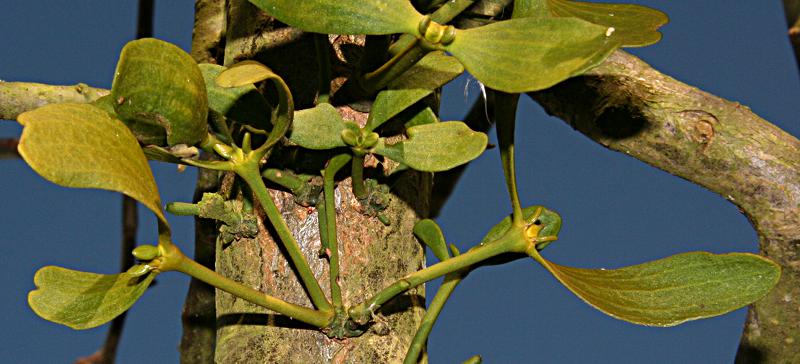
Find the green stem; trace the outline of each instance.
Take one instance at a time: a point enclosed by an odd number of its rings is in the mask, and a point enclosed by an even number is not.
[[[497,127],[497,132],[504,175],[512,206],[513,213],[512,218],[515,225],[522,225],[524,218],[517,189],[515,172],[514,149],[514,138],[516,113],[519,94],[510,94],[498,91],[494,91],[495,109],[495,119]]]
[[[471,6],[476,0],[450,0],[430,15],[432,21],[441,24],[447,24],[457,16]],[[395,55],[399,52],[407,47],[411,44],[416,44],[419,40],[414,36],[410,34],[403,34],[389,49],[389,53]]]
[[[184,256],[181,256],[173,269],[186,274],[233,295],[268,309],[322,329],[327,326],[332,318],[332,314],[312,309],[289,303],[256,290],[227,278]]]
[[[410,68],[430,51],[419,47],[418,40],[409,44],[376,70],[363,76],[363,81],[362,85],[365,90],[369,92],[375,92],[387,86],[389,82],[397,78]]]
[[[166,205],[165,210],[171,214],[179,216],[196,216],[200,214],[200,207],[196,204],[181,202],[171,202]]]
[[[329,43],[327,34],[314,34],[314,40],[319,70],[319,82],[317,103],[329,103],[330,93],[331,70],[330,63]]]
[[[331,298],[336,312],[344,312],[344,307],[342,297],[341,288],[338,281],[339,277],[339,259],[337,233],[336,225],[335,186],[335,175],[351,158],[349,154],[340,154],[331,159],[323,172],[323,176],[324,182],[323,187],[324,195],[325,233],[329,251],[328,253],[330,268],[330,274]],[[324,218],[321,215],[320,219]]]
[[[467,274],[467,270],[450,273],[446,275],[443,282],[430,304],[414,337],[405,357],[404,364],[416,364],[420,354],[424,347],[428,337],[445,304],[457,286]]]
[[[247,162],[235,164],[234,170],[250,187],[261,205],[283,244],[289,256],[290,260],[297,270],[301,280],[308,292],[312,303],[320,310],[327,312],[332,312],[332,306],[325,296],[297,242],[285,222],[282,218],[279,211],[273,201],[258,171],[258,161],[251,159]]]
[[[360,200],[366,199],[368,195],[364,179],[364,155],[354,155],[352,159],[352,165],[351,169],[352,177],[353,192],[356,197]]]
[[[524,253],[529,243],[525,240],[523,229],[516,229],[512,228],[502,237],[495,241],[478,246],[461,255],[436,264],[408,275],[385,288],[366,301],[349,309],[348,314],[356,323],[363,324],[369,322],[372,314],[388,301],[400,294],[423,283],[450,273],[472,266],[485,260],[504,253],[513,252]]]
[[[262,176],[269,181],[279,185],[293,192],[293,193],[298,190],[302,188],[305,182],[290,171],[273,168],[265,168],[261,173]]]

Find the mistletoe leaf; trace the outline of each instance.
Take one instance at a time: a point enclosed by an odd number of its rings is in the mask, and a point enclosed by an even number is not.
[[[206,120],[208,105],[204,79],[198,66],[188,54],[174,45],[157,39],[147,38],[129,42],[122,50],[113,82],[111,93],[116,113],[121,120],[127,123],[142,123],[162,127],[165,131],[168,145],[184,144],[195,145],[205,137],[207,132]]]
[[[302,110],[295,112],[292,130],[289,137],[291,141],[305,148],[315,150],[323,150],[346,146],[341,137],[341,132],[347,128],[342,118],[337,110],[331,105],[327,103],[322,103],[312,108]]]
[[[268,129],[269,115],[271,108],[264,97],[257,90],[254,85],[248,83],[244,85],[236,87],[221,87],[217,85],[215,81],[219,74],[227,68],[217,65],[204,63],[198,65],[203,75],[208,96],[209,109],[234,120],[254,126],[261,129]]]
[[[433,253],[440,261],[444,261],[450,258],[444,236],[439,226],[432,219],[423,219],[416,223],[413,230],[414,235],[423,243],[430,248]]]
[[[260,148],[270,148],[276,144],[287,132],[292,124],[294,113],[294,107],[292,95],[288,86],[281,77],[276,74],[268,67],[256,61],[247,60],[236,64],[221,72],[217,77],[215,81],[218,86],[226,88],[246,86],[255,83],[267,80],[272,82],[275,85],[278,96],[278,107],[273,112],[272,127],[267,140]]]
[[[382,155],[420,171],[435,172],[447,170],[470,161],[478,157],[486,147],[488,140],[486,134],[474,131],[461,121],[449,121],[439,123],[419,125],[406,129],[409,139],[395,144],[389,145],[384,144],[383,138],[374,149],[374,153]]]
[[[371,110],[365,130],[371,131],[436,90],[462,73],[464,69],[460,62],[454,58],[446,55],[442,52],[432,52],[427,55],[416,64],[390,83],[387,89],[378,94]]]
[[[54,266],[46,266],[36,272],[34,279],[37,289],[28,294],[28,303],[35,313],[46,320],[65,325],[74,329],[87,329],[99,326],[113,319],[131,307],[145,291],[157,274],[150,271],[142,275],[130,273],[124,273],[109,275],[77,271]]]
[[[657,10],[639,5],[628,4],[594,3],[565,0],[517,0],[514,4],[513,18],[532,17],[573,17],[585,20],[589,22],[607,27],[611,37],[615,39],[624,47],[639,47],[653,44],[661,40],[661,33],[656,30],[665,24],[670,20],[667,15]]]
[[[133,134],[122,122],[112,117],[105,111],[89,104],[51,104],[19,115],[18,120],[24,127],[18,148],[21,155],[28,164],[45,179],[65,187],[104,189],[123,193],[137,200],[150,209],[166,224],[157,187],[146,158]]]
[[[443,47],[458,59],[472,75],[488,87],[510,93],[519,93],[544,89],[573,76],[578,75],[599,64],[610,54],[619,47],[619,43],[606,35],[607,28],[575,18],[521,18],[504,21],[466,30],[457,30],[454,41]]]
[[[414,8],[408,0],[305,0],[301,1],[291,0],[249,0],[255,5],[280,21],[307,31],[316,33],[352,35],[363,34],[377,35],[399,33],[418,34],[418,25],[422,17]]]
[[[720,315],[753,303],[767,294],[780,279],[780,267],[769,259],[749,253],[711,254],[704,251],[680,254],[647,263],[616,269],[588,269],[563,266],[547,261],[535,252],[534,257],[566,287],[587,303],[612,317],[638,324],[650,326],[674,326],[687,321]]]

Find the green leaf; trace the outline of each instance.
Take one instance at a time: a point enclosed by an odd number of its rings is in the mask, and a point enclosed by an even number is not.
[[[442,52],[432,52],[427,55],[416,64],[390,83],[387,89],[378,94],[370,112],[368,121],[365,129],[371,131],[399,113],[430,94],[462,73],[464,69],[460,62],[454,58],[446,55]]]
[[[302,110],[295,112],[292,129],[289,138],[293,142],[307,149],[319,150],[323,150],[346,146],[341,137],[341,132],[346,128],[345,124],[338,111],[332,106],[326,103],[322,103],[313,108]]]
[[[250,0],[250,2],[282,22],[314,33],[352,35],[365,34],[378,35],[382,34],[407,33],[418,36],[418,26],[422,16],[414,8],[408,0],[305,0],[301,1],[293,0]]]
[[[146,145],[166,145],[166,133],[163,127],[136,121],[137,120],[132,120],[123,122],[134,135],[141,144]],[[91,104],[105,111],[113,118],[118,119],[118,117],[114,108],[116,103],[115,103],[111,94],[99,98],[93,102]]]
[[[280,140],[287,132],[292,124],[294,113],[294,106],[291,92],[283,79],[266,66],[256,61],[247,60],[234,65],[220,73],[216,80],[216,84],[221,87],[239,87],[267,80],[272,81],[276,88],[278,96],[278,108],[273,111],[272,127],[267,140],[260,148],[270,148]]]
[[[83,188],[95,188],[121,192],[137,200],[150,209],[166,224],[161,208],[159,193],[147,161],[136,139],[124,124],[97,107],[86,104],[51,104],[19,115],[18,120],[24,127],[19,145],[19,152],[24,159],[33,169],[47,180],[66,187]]]
[[[219,74],[227,68],[217,65],[204,63],[198,65],[203,75],[208,96],[208,103],[210,109],[228,118],[266,130],[270,128],[268,124],[271,107],[263,96],[258,91],[254,85],[248,84],[237,87],[229,87],[227,88],[218,86],[215,81]]]
[[[406,129],[409,139],[392,145],[385,145],[382,139],[372,152],[385,156],[419,171],[436,172],[447,170],[470,161],[478,157],[486,147],[488,140],[486,134],[474,131],[461,121],[449,121],[432,124],[419,125]]]
[[[608,28],[573,18],[522,18],[508,20],[466,30],[457,30],[454,41],[443,48],[459,59],[470,73],[487,87],[510,93],[519,93],[544,89],[573,76],[578,75],[599,64],[620,45],[617,41],[605,35]]]
[[[65,325],[74,329],[89,329],[103,324],[113,319],[131,307],[145,291],[158,273],[149,272],[142,275],[127,273],[108,275],[77,271],[54,266],[42,267],[35,275],[34,280],[37,289],[28,294],[28,303],[35,313],[46,320]]]
[[[430,107],[426,106],[426,107],[412,116],[408,120],[403,126],[407,129],[419,125],[430,124],[439,122],[439,121],[436,115]]]
[[[611,37],[616,39],[625,47],[635,47],[651,45],[661,40],[661,33],[656,30],[669,21],[668,15],[654,9],[638,5],[626,4],[591,3],[565,0],[547,0],[550,13],[559,17],[574,17],[607,27],[607,32],[611,32]]]
[[[607,32],[624,47],[635,47],[651,45],[661,40],[661,33],[656,30],[669,21],[667,15],[657,10],[639,5],[627,4],[594,3],[565,0],[516,0],[514,4],[513,18],[532,17],[573,17],[585,20],[589,22],[607,27]]]
[[[548,261],[537,254],[533,257],[542,264],[564,285],[588,304],[613,317],[638,324],[652,326],[673,326],[687,321],[720,315],[737,309],[757,301],[768,293],[780,278],[780,267],[770,260],[760,256],[746,253],[735,253],[718,255],[704,252],[694,252],[681,254],[650,262],[618,269],[588,269],[563,266]]]
[[[423,219],[416,223],[413,230],[414,235],[422,242],[431,249],[433,253],[440,261],[444,261],[450,258],[444,236],[439,226],[433,220],[427,219]]]
[[[123,48],[116,70],[111,92],[115,110],[119,118],[127,123],[142,123],[161,127],[165,130],[168,145],[182,144],[195,145],[207,136],[206,118],[208,110],[206,90],[203,77],[197,65],[191,57],[179,48],[171,44],[157,39],[147,38],[130,42]]]

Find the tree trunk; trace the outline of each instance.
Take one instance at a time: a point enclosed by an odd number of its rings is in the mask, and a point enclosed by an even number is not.
[[[419,287],[396,299],[376,313],[378,324],[360,337],[333,340],[321,332],[220,291],[216,291],[216,336],[215,361],[221,363],[383,363],[401,362],[424,312],[424,287]],[[391,181],[391,201],[383,214],[390,222],[386,226],[376,218],[364,214],[360,204],[352,193],[349,179],[340,182],[336,189],[337,226],[340,255],[340,280],[345,306],[356,304],[403,276],[424,266],[424,251],[412,234],[414,222],[427,216],[431,179],[428,173],[405,172],[402,176]],[[255,59],[265,64],[286,80],[293,93],[296,109],[312,107],[316,95],[318,82],[313,36],[281,25],[244,0],[233,0],[227,4],[227,27],[224,42],[224,63],[228,65],[246,59]],[[219,238],[216,243],[216,270],[221,274],[289,302],[311,307],[310,301],[293,269],[276,242],[269,223],[259,206],[255,208],[259,229],[258,238],[238,240],[226,245]],[[328,262],[319,256],[320,242],[317,209],[299,206],[290,193],[271,189],[271,194],[324,290],[329,293]],[[213,50],[221,39],[207,35],[219,30],[209,18],[219,19],[220,13],[203,15],[198,11],[195,28],[193,52],[198,60],[220,55]],[[342,55],[360,51],[363,37],[331,37],[337,57],[333,61],[334,87],[343,82],[352,61]],[[343,106],[338,108],[344,118],[364,125],[367,114]],[[198,1],[197,10],[217,8],[225,1]],[[232,176],[225,176],[220,189],[223,193],[234,192]],[[181,348],[183,353],[204,351],[196,347],[209,343],[207,339]],[[367,163],[377,175],[387,172],[377,161],[368,159]],[[182,355],[183,362],[207,362],[209,357]],[[193,340],[185,334],[183,343]]]

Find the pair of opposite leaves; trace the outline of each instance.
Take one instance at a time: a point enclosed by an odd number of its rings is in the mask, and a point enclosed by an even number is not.
[[[657,29],[669,19],[659,11],[636,5],[587,3],[564,0],[516,0],[514,7],[513,19],[465,30],[456,29],[451,42],[433,44],[456,57],[472,75],[488,87],[510,93],[534,91],[547,88],[570,77],[580,74],[600,63],[617,48],[649,45],[661,39]],[[249,0],[255,5],[285,23],[312,32],[328,34],[366,34],[377,35],[403,33],[425,39],[425,30],[420,25],[424,18],[407,0],[305,0],[300,2],[293,0]]]
[[[736,253],[720,255],[699,252],[682,254],[649,263],[613,270],[600,270],[566,267],[543,260],[539,260],[558,280],[589,304],[614,317],[639,324],[659,326],[672,326],[688,320],[719,315],[753,302],[767,293],[779,278],[780,268],[774,263],[757,255]],[[64,104],[47,106],[21,115],[18,120],[25,126],[19,148],[21,155],[31,167],[46,179],[66,187],[97,188],[125,193],[151,209],[161,220],[165,222],[156,185],[146,159],[135,138],[123,124],[106,113],[89,105]],[[34,281],[38,288],[29,294],[29,305],[43,318],[78,329],[91,328],[107,322],[126,310],[138,299],[155,276],[152,272],[142,274],[131,272],[109,275],[80,272],[57,267],[44,267],[37,272]],[[417,234],[441,260],[448,258],[443,235],[431,220],[422,220],[415,230],[424,231]],[[511,218],[505,218],[486,236],[491,237],[508,229]],[[80,143],[52,143],[57,140],[84,140]],[[526,208],[525,216],[530,217],[534,208]]]
[[[282,81],[265,66],[248,64],[229,73],[221,83],[228,87],[219,87],[214,80],[220,77],[224,67],[209,65],[196,65],[186,53],[171,44],[153,39],[142,39],[130,43],[123,49],[110,95],[93,104],[54,104],[21,114],[17,119],[24,127],[19,147],[20,154],[31,167],[46,179],[66,187],[104,189],[123,193],[139,201],[154,212],[168,231],[168,224],[163,214],[158,190],[139,141],[170,146],[182,144],[193,145],[201,141],[206,132],[206,114],[209,109],[220,114],[253,116],[270,109],[252,84],[242,81],[271,79],[280,85]],[[126,310],[139,298],[156,275],[139,265],[128,272],[111,275],[96,274],[49,266],[39,270],[33,280],[38,289],[29,294],[29,304],[40,317],[78,329],[92,328],[106,322]],[[485,135],[481,134],[476,138],[469,129],[447,127],[450,123],[437,123],[447,126],[434,133],[421,132],[422,137],[416,144],[421,156],[429,143],[464,139],[457,136],[466,132],[466,139],[471,140],[473,159],[486,145]],[[283,91],[274,122],[267,143],[274,143],[288,131],[293,112],[289,90],[279,87]],[[148,155],[161,159],[176,160],[167,150],[146,148]],[[263,128],[266,120],[254,119],[258,127]],[[239,101],[250,98],[243,106]]]

